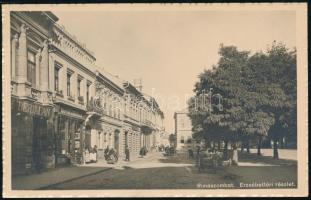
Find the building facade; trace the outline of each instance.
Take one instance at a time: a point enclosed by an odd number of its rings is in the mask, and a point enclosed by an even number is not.
[[[181,150],[192,144],[192,134],[193,134],[192,130],[192,126],[191,121],[188,115],[188,112],[186,111],[180,111],[174,113],[175,128],[176,142],[176,148],[177,150]]]
[[[92,130],[89,138],[86,142],[88,148],[97,147],[98,153],[98,159],[104,159],[104,151],[107,147],[114,148],[119,156],[122,156],[124,151],[122,143],[122,137],[123,115],[122,111],[123,99],[124,90],[123,89],[122,83],[109,79],[108,74],[103,72],[96,71],[96,80],[95,84],[96,92],[96,98],[91,103],[96,110],[100,112],[100,116],[97,120],[98,126],[99,127],[98,131]]]
[[[49,52],[48,41],[51,35],[51,30],[58,18],[50,12],[10,12],[11,51],[11,107],[12,153],[12,175],[29,173],[44,168],[53,167],[55,158],[53,151],[54,147],[54,132],[53,123],[55,119],[52,93],[52,89],[49,80]]]
[[[160,142],[160,134],[163,130],[163,114],[156,102],[153,98],[143,93],[129,82],[110,75],[97,67],[95,55],[73,35],[57,23],[58,19],[52,12],[34,12],[11,12],[11,89],[12,161],[12,174],[15,175],[28,173],[65,164],[82,164],[84,160],[84,151],[95,147],[98,151],[98,158],[103,160],[103,152],[106,147],[114,148],[120,157],[124,157],[126,145],[128,146],[132,155],[137,155],[143,146],[149,150]]]
[[[87,105],[91,99],[91,98],[95,96],[95,85],[96,75],[94,71],[96,67],[94,54],[91,52],[62,26],[55,24],[52,29],[52,36],[50,40],[49,67],[50,65],[50,83],[54,98],[55,111],[56,119],[54,123],[56,132],[55,136],[56,140],[55,148],[56,164],[64,164],[69,162],[73,163],[77,163],[81,162],[85,145],[84,141],[86,136],[95,131],[100,131],[100,130],[93,121],[97,119],[96,115],[88,116]]]

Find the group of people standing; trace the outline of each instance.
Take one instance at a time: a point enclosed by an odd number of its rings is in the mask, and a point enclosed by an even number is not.
[[[85,162],[97,162],[97,147],[95,144],[93,148],[86,147],[85,150]]]
[[[118,160],[118,152],[112,147],[107,146],[104,151],[104,158],[107,162],[108,163],[112,164],[117,162]],[[97,154],[97,147],[95,144],[93,148],[85,148],[85,154],[86,162],[97,162],[98,155]],[[125,150],[125,161],[130,161],[130,150],[128,145],[126,145]],[[141,157],[145,156],[148,152],[147,148],[144,145],[140,150],[139,154]],[[153,147],[157,150],[158,150],[159,147]]]

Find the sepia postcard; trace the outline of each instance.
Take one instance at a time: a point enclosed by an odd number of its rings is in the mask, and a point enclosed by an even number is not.
[[[307,3],[277,3],[235,4],[22,4],[7,4],[2,7],[3,38],[2,45],[2,109],[3,123],[2,127],[3,197],[269,197],[308,196],[308,118]]]

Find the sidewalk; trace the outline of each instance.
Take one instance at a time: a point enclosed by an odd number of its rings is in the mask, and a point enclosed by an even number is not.
[[[149,152],[146,156],[142,157],[138,156],[130,156],[130,160],[129,162],[124,160],[124,158],[119,159],[117,163],[113,164],[109,164],[104,160],[99,160],[98,162],[94,163],[88,163],[84,165],[80,166],[81,167],[98,167],[111,168],[120,169],[124,167],[124,166],[128,166],[134,163],[136,163],[140,161],[147,161],[145,160],[153,157],[162,153],[163,152],[159,152],[153,151],[155,152]]]
[[[86,176],[102,172],[109,169],[110,168],[96,167],[81,167],[72,166],[68,167],[65,167],[52,169],[48,171],[44,172],[40,174],[36,174],[21,176],[13,177],[12,180],[12,190],[31,190],[43,188],[51,185],[64,182],[69,181]]]
[[[136,156],[132,156],[130,163],[123,160],[119,160],[117,164],[107,164],[106,161],[99,161],[96,163],[91,163],[83,165],[77,166],[73,166],[58,168],[54,168],[42,173],[38,174],[34,174],[22,176],[17,176],[12,178],[12,190],[30,190],[41,189],[52,185],[66,182],[81,178],[87,176],[92,175],[115,168],[121,168],[129,165],[136,162],[143,161],[154,156],[159,154],[161,152],[151,152],[142,158]]]

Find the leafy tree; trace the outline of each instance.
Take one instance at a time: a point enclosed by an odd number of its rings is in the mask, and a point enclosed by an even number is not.
[[[278,141],[287,135],[296,135],[296,115],[297,111],[296,102],[297,97],[296,92],[297,83],[296,76],[296,51],[289,51],[282,42],[278,44],[274,42],[266,54],[258,53],[253,56],[249,59],[249,68],[252,74],[255,78],[251,80],[255,86],[255,92],[259,94],[258,107],[268,114],[269,116],[273,116],[274,120],[268,133],[274,144],[273,146],[274,150],[274,158],[278,158]]]
[[[194,91],[197,95],[189,100],[189,115],[191,119],[194,132],[202,138],[217,141],[221,140],[225,141],[225,156],[228,141],[235,143],[240,140],[248,145],[250,138],[258,138],[258,153],[260,156],[261,141],[263,137],[268,136],[274,140],[274,157],[278,159],[277,145],[277,141],[287,135],[294,138],[296,134],[296,115],[297,111],[296,106],[296,51],[288,51],[283,44],[279,44],[273,43],[272,47],[265,53],[260,52],[250,56],[248,51],[238,51],[236,47],[232,46],[225,46],[221,45],[219,50],[220,58],[218,64],[210,70],[205,70],[199,76],[199,80],[195,85]],[[223,109],[215,109],[215,105],[209,107],[213,109],[203,109],[197,106],[205,102],[199,97],[206,91],[210,90],[221,95]],[[210,95],[208,103],[214,100]]]
[[[193,109],[193,98],[189,105],[189,114],[194,127],[203,124],[203,130],[206,130],[207,136],[205,137],[220,140],[224,140],[225,144],[224,158],[227,154],[228,141],[236,143],[239,137],[240,132],[245,124],[241,123],[244,111],[241,104],[241,99],[246,89],[241,80],[241,71],[246,65],[249,52],[245,51],[238,51],[236,47],[232,46],[225,47],[222,44],[219,51],[220,56],[221,56],[217,66],[212,69],[214,70],[205,71],[201,74],[199,76],[200,81],[195,85],[196,99],[205,91],[209,91],[212,89],[214,94],[220,94],[222,97],[222,103],[223,109],[203,110],[198,111]]]

